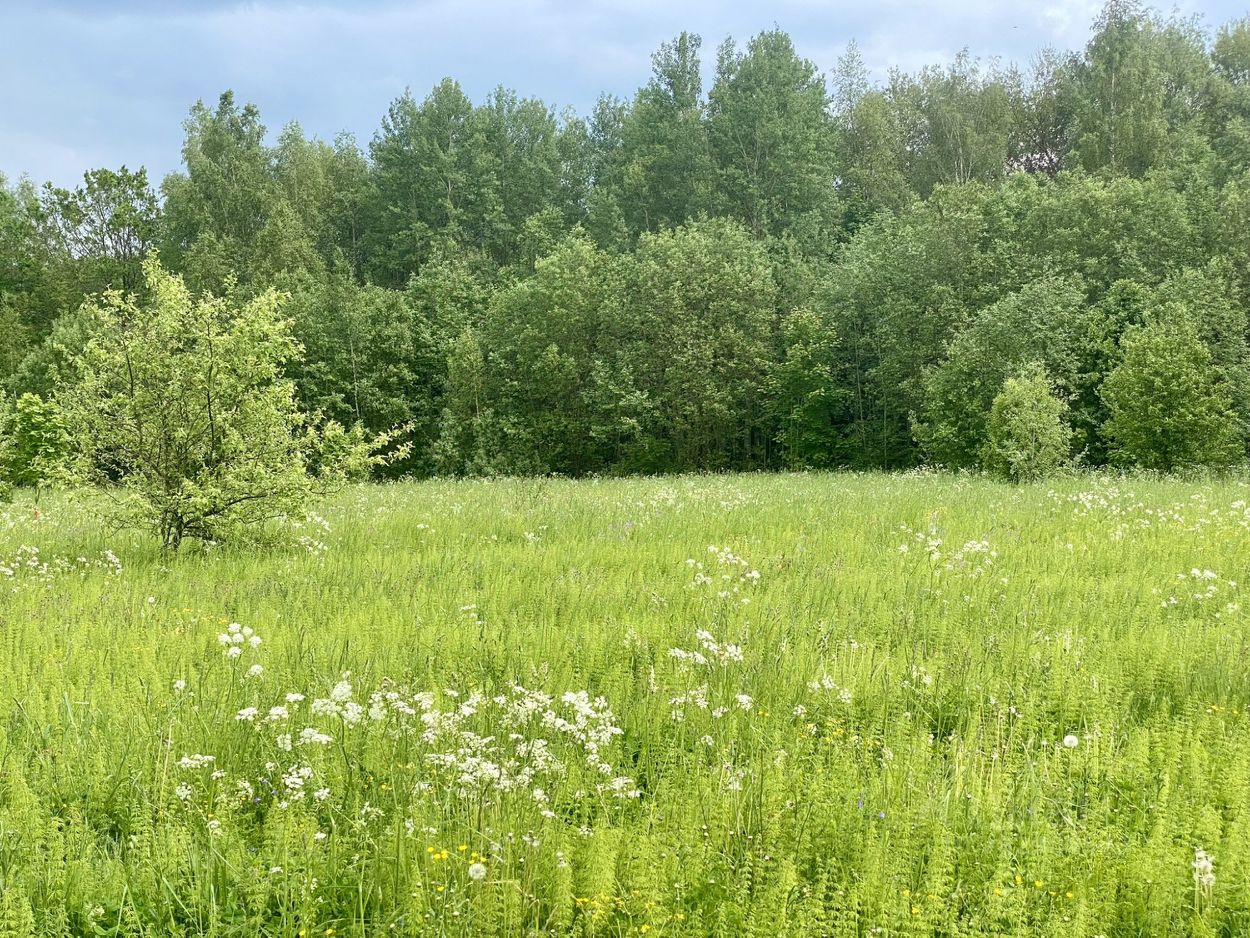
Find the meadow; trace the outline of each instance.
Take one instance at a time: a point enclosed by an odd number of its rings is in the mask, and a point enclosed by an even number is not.
[[[523,480],[407,483],[346,488],[267,546],[160,553],[150,538],[107,530],[87,496],[20,496],[0,518],[0,935],[336,936],[1235,935],[1250,933],[1250,636],[1239,584],[1250,560],[1250,490],[1239,480],[1181,482],[1088,475],[1017,488],[966,476],[800,474],[595,481]]]

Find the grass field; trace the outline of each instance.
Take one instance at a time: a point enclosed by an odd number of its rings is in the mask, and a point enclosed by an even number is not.
[[[14,503],[0,525],[0,936],[19,935],[1181,935],[1250,934],[1250,633],[1239,595],[1250,557],[1250,493],[1242,482],[1184,483],[1084,477],[1024,489],[947,476],[795,475],[588,482],[522,481],[404,484],[350,489],[321,507],[286,546],[159,555],[147,539],[103,530],[91,502],[58,498]]]

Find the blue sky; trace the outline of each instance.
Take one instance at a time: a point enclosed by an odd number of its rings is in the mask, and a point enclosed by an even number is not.
[[[256,0],[247,3],[180,0],[0,0],[0,171],[12,179],[24,172],[36,180],[72,185],[88,168],[146,165],[155,181],[179,166],[183,119],[197,98],[213,102],[226,87],[258,105],[271,134],[293,119],[308,133],[329,139],[345,129],[366,145],[391,101],[409,86],[419,98],[443,76],[454,76],[476,101],[500,83],[559,107],[570,105],[585,113],[603,90],[626,98],[649,77],[649,55],[660,43],[686,28],[703,36],[705,65],[713,61],[717,44],[728,35],[741,40],[776,25],[790,32],[800,52],[828,71],[853,37],[874,74],[949,60],[965,45],[978,57],[1024,62],[1044,44],[1076,49],[1085,43],[1099,0],[868,0],[775,0],[767,4],[719,0],[411,0]],[[1198,13],[1209,28],[1246,13],[1245,0],[1179,0],[1180,14]]]

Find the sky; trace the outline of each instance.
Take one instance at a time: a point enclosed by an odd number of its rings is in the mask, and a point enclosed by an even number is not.
[[[498,85],[586,114],[602,91],[627,98],[650,77],[650,54],[684,29],[702,35],[704,66],[710,72],[717,45],[728,36],[741,41],[777,26],[789,32],[799,52],[827,73],[853,38],[874,76],[948,62],[965,46],[979,59],[1026,63],[1040,47],[1081,48],[1101,4],[1096,0],[774,0],[766,4],[720,0],[613,0],[201,0],[0,0],[0,171],[12,181],[24,173],[36,181],[73,186],[87,169],[146,166],[154,183],[179,168],[183,121],[197,98],[213,104],[225,88],[258,106],[271,136],[293,119],[308,133],[328,140],[345,130],[367,146],[392,100],[409,88],[419,98],[446,75],[457,79],[470,97],[479,101]],[[1209,29],[1246,14],[1245,0],[1177,0],[1174,12],[1198,15]]]

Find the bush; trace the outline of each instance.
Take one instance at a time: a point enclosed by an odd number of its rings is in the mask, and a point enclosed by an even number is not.
[[[76,448],[78,475],[116,496],[115,522],[154,531],[166,549],[176,549],[185,537],[215,542],[239,537],[250,527],[277,517],[300,514],[314,493],[333,486],[351,472],[380,460],[375,451],[395,438],[392,433],[372,442],[360,431],[347,432],[335,424],[319,426],[298,408],[292,382],[283,376],[301,352],[280,312],[283,296],[270,290],[237,307],[214,295],[193,296],[180,278],[166,273],[154,257],[145,262],[146,303],[112,290],[88,307],[99,328],[74,362],[78,381],[63,394],[64,411]]]
[[[45,400],[34,394],[26,393],[21,395],[0,419],[0,434],[3,438],[3,445],[0,449],[0,478],[9,486],[38,487],[57,480],[62,474],[70,453],[70,440],[63,413],[55,401]]]
[[[1244,457],[1244,442],[1229,387],[1213,363],[1211,354],[1188,315],[1178,314],[1165,319],[1160,318],[1126,333],[1121,343],[1122,360],[1104,381],[1101,393],[1111,415],[1104,428],[1113,461],[1163,471],[1195,466],[1226,467]]]
[[[982,449],[981,462],[986,471],[1015,482],[1035,481],[1053,472],[1069,461],[1072,433],[1065,420],[1067,407],[1054,393],[1042,365],[1034,363],[1024,368],[1017,377],[1008,378],[993,401],[987,423],[987,440]]]

